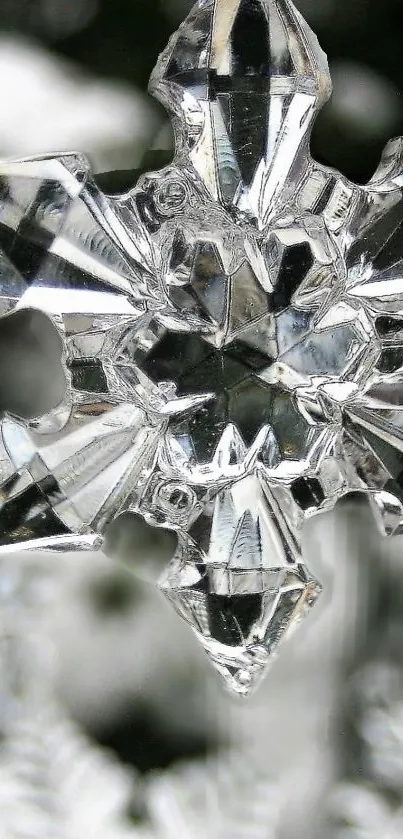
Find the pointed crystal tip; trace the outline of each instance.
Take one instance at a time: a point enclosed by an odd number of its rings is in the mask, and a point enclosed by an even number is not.
[[[244,212],[258,216],[258,208],[253,206],[253,196],[262,180],[263,171],[267,174],[277,157],[281,136],[290,134],[290,121],[296,136],[295,154],[304,136],[308,136],[313,115],[330,96],[331,84],[327,61],[315,37],[290,0],[201,0],[196,5],[162,54],[151,77],[150,91],[178,116],[182,131],[182,146],[189,148],[192,163],[214,196],[220,195],[224,203],[238,207]],[[208,162],[215,157],[215,174]],[[274,97],[276,106],[269,106]]]
[[[170,42],[159,60],[151,78],[151,85],[153,89],[161,82],[176,84],[191,91],[199,99],[211,100],[220,92],[228,93],[244,81],[253,92],[266,96],[293,92],[302,82],[316,90],[322,99],[330,95],[331,83],[326,57],[320,47],[316,37],[290,0],[199,0]],[[229,90],[220,90],[220,80],[227,83]],[[254,89],[260,79],[260,87]]]
[[[239,594],[218,594],[211,589],[222,571],[205,571],[205,576],[192,583],[189,577],[188,586],[182,576],[182,587],[165,583],[161,588],[176,610],[190,625],[206,651],[213,665],[223,678],[228,690],[246,698],[257,689],[269,670],[280,644],[309,612],[321,591],[319,584],[307,575],[302,564],[287,571],[272,570],[265,575],[265,587],[260,591],[244,591]],[[236,583],[236,575],[231,582]],[[184,574],[191,573],[190,568]]]
[[[200,555],[191,562],[187,559],[189,545],[181,548],[160,583],[160,587],[178,612],[191,626],[229,689],[244,697],[254,691],[266,673],[280,642],[310,609],[321,590],[302,563],[292,535],[268,486],[257,477],[247,477],[219,493],[215,501],[207,552],[197,545],[200,523],[196,522],[192,535],[193,539],[192,552]],[[208,524],[202,520],[202,538]]]

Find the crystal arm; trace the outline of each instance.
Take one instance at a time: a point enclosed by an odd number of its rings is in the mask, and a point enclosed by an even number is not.
[[[217,670],[224,678],[228,687],[241,695],[247,695],[255,688],[276,652],[278,645],[293,625],[309,611],[321,589],[302,562],[300,541],[301,532],[298,526],[291,529],[287,515],[264,477],[256,473],[217,494],[188,532],[180,535],[176,554],[160,582],[160,587],[177,611],[191,626]]]
[[[34,447],[30,434],[22,425],[10,419],[4,419],[2,429],[4,444],[15,470],[14,474],[3,482],[0,492],[0,543],[6,552],[16,542],[22,551],[25,543],[30,549],[33,542],[51,537],[61,544],[65,536],[66,546],[71,542],[71,536],[75,534],[79,543],[95,534],[103,536],[112,520],[125,509],[125,504],[135,486],[138,490],[152,468],[162,430],[162,424],[150,426],[144,412],[134,406],[123,405],[89,424],[65,436],[54,444],[42,448]]]
[[[34,306],[53,314],[81,313],[122,315],[131,313],[133,301],[150,295],[150,278],[153,268],[152,252],[145,233],[136,222],[136,215],[132,212],[130,232],[115,211],[113,201],[102,194],[91,177],[88,162],[80,154],[4,162],[0,166],[1,197],[0,214],[0,242],[2,253],[0,268],[0,313],[5,314],[16,306]]]

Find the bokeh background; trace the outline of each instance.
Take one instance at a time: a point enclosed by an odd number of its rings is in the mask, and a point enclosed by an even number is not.
[[[0,564],[0,839],[306,839],[402,839],[403,826],[403,541],[383,542],[378,535],[365,503],[352,497],[333,514],[308,526],[305,538],[308,563],[325,588],[320,606],[285,649],[258,696],[245,706],[226,696],[189,632],[158,595],[102,556],[8,557]],[[192,4],[188,0],[0,0],[0,155],[17,157],[48,151],[82,150],[88,154],[99,182],[115,191],[132,186],[146,154],[163,163],[172,155],[172,136],[165,112],[146,95],[147,81],[159,52]],[[318,120],[312,142],[315,157],[363,183],[372,175],[388,138],[403,133],[402,0],[299,0],[296,4],[310,22],[329,56],[335,95]]]

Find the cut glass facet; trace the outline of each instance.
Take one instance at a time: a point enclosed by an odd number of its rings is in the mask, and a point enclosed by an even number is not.
[[[105,195],[95,184],[85,157],[73,154],[0,163],[0,518],[1,550],[60,550],[118,544],[117,527],[130,516],[169,533],[174,554],[158,584],[196,633],[217,668],[234,691],[246,695],[258,684],[282,638],[314,602],[320,589],[301,557],[301,529],[306,518],[331,507],[348,491],[367,491],[384,534],[403,531],[403,263],[402,238],[403,140],[390,143],[372,180],[363,188],[313,161],[308,148],[312,122],[332,90],[326,60],[316,39],[289,0],[200,0],[159,59],[150,88],[172,113],[177,149],[171,165],[142,177],[132,191],[117,197]],[[133,526],[133,556],[142,570]]]

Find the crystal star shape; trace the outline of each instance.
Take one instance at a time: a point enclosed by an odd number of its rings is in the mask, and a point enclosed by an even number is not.
[[[94,182],[87,160],[77,153],[6,162],[0,165],[0,269],[1,551],[109,549],[111,531],[130,518],[134,523],[131,551],[141,573],[141,556],[146,550],[140,525],[169,535],[173,554],[159,581],[160,587],[194,631],[230,688],[245,696],[260,682],[281,640],[314,603],[321,588],[303,562],[300,536],[306,518],[331,508],[350,491],[367,492],[382,531],[389,536],[403,531],[403,282],[402,235],[403,141],[391,141],[371,182],[360,187],[311,159],[308,142],[314,118],[332,91],[327,62],[312,32],[289,0],[200,0],[160,57],[149,87],[172,115],[177,148],[171,165],[141,177],[134,189],[121,196],[106,196]]]

